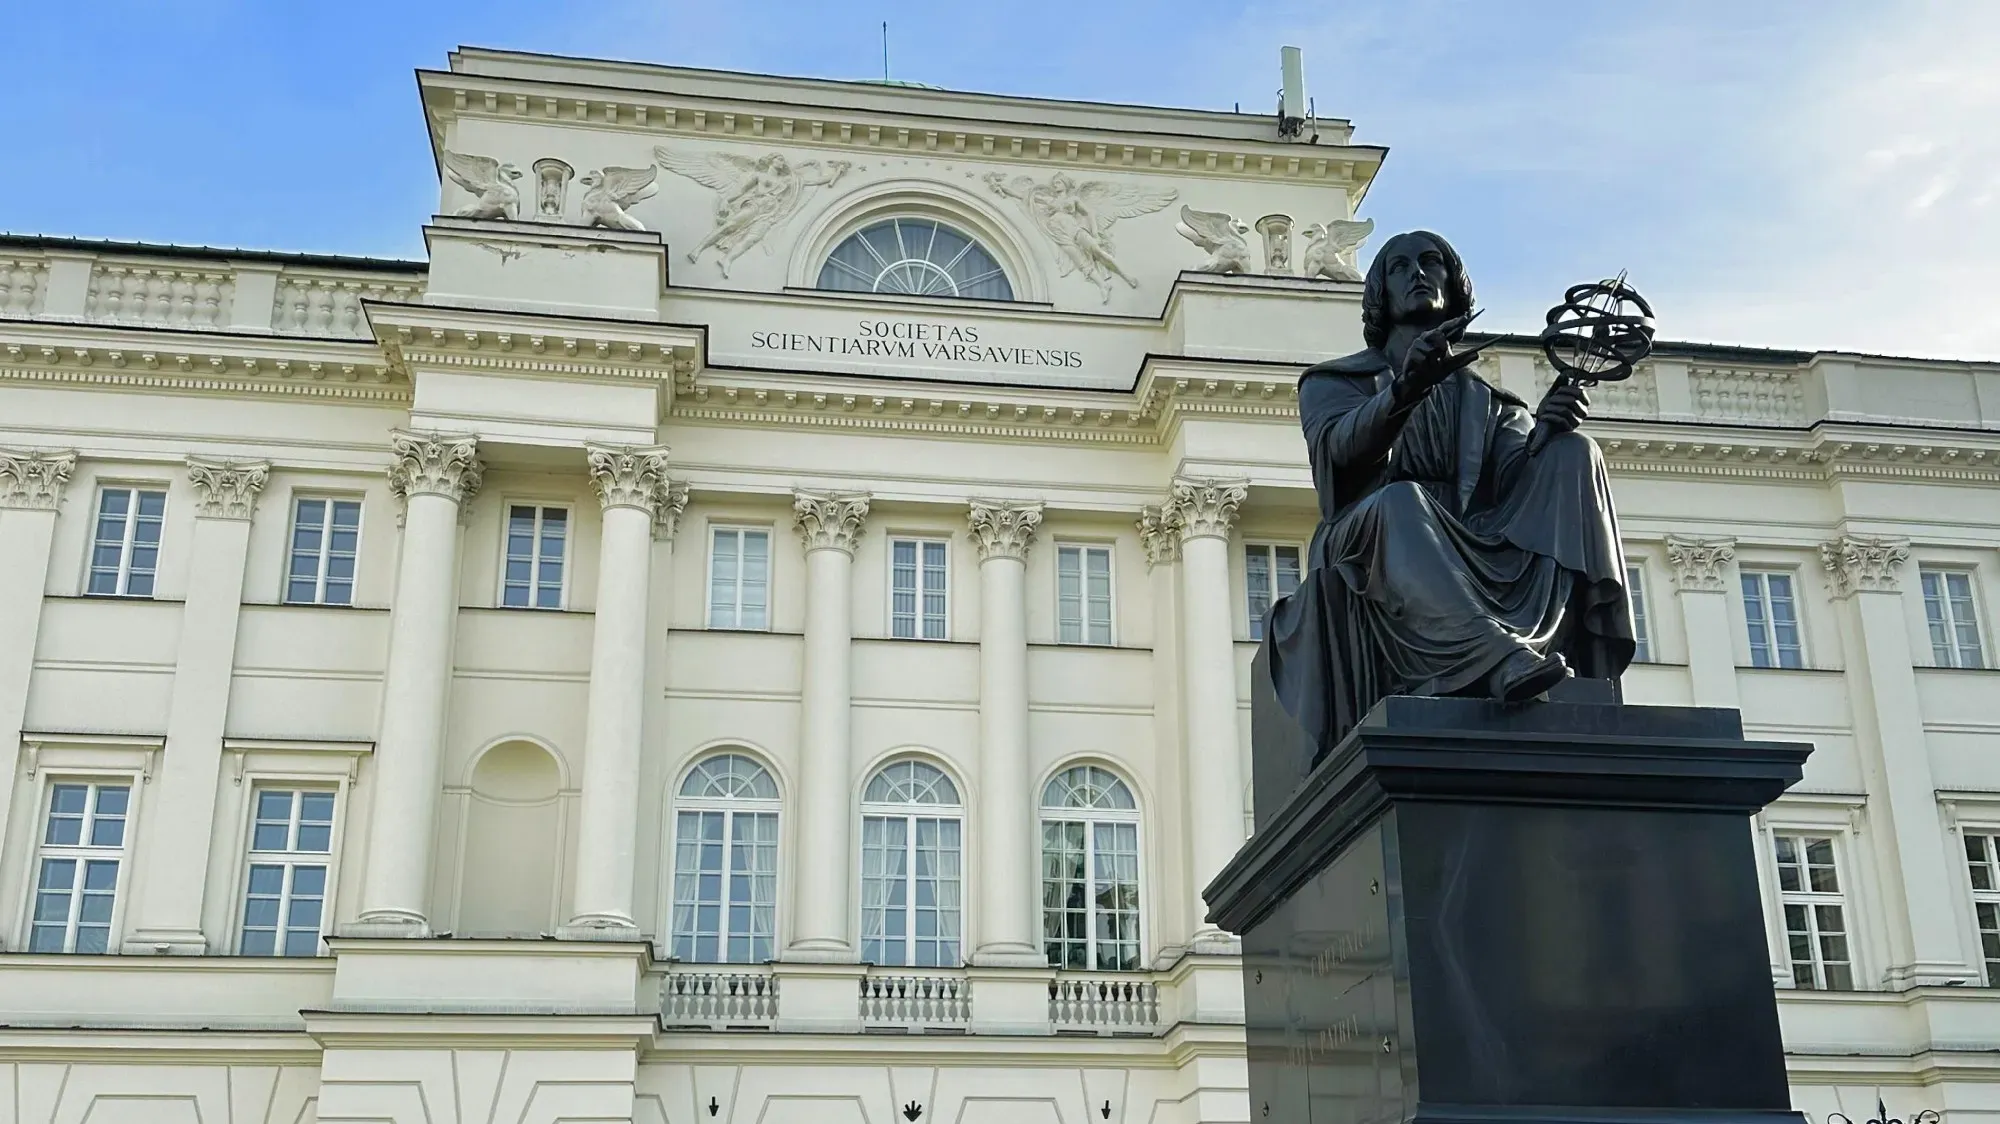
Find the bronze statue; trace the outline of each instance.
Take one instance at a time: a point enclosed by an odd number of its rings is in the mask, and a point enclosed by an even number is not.
[[[1377,254],[1365,278],[1362,314],[1366,350],[1311,367],[1301,377],[1298,402],[1321,514],[1303,583],[1266,620],[1274,692],[1324,755],[1382,698],[1393,694],[1477,696],[1517,703],[1539,697],[1569,676],[1616,678],[1633,658],[1634,632],[1607,472],[1595,443],[1575,430],[1588,414],[1588,390],[1576,381],[1561,378],[1535,408],[1471,372],[1469,352],[1454,348],[1474,313],[1472,284],[1456,251],[1439,235],[1419,230],[1391,238]]]

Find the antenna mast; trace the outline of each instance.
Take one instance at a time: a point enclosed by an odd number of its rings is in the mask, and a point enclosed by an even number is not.
[[[889,54],[889,26],[886,20],[881,23],[882,45],[883,79],[885,85],[890,79]]]

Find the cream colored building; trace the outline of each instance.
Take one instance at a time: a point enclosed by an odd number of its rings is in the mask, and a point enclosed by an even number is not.
[[[1249,666],[1260,606],[1294,569],[1315,517],[1293,401],[1300,364],[1359,347],[1359,284],[1318,276],[1312,225],[1350,219],[1384,154],[1328,120],[1287,141],[1266,117],[1067,103],[462,50],[419,82],[442,184],[422,263],[7,237],[0,247],[0,1121],[535,1121],[1186,1124],[1257,1119],[1247,1099],[1235,944],[1205,925],[1198,891],[1246,834]],[[1796,1105],[1813,1116],[1941,1109],[1950,1124],[2000,1119],[2000,681],[1992,670],[2000,573],[2000,367],[1672,344],[1600,402],[1592,430],[1611,460],[1649,651],[1625,682],[1634,701],[1740,707],[1753,734],[1815,743],[1805,783],[1755,822]],[[1549,374],[1524,340],[1481,360],[1486,377],[1533,395]],[[1215,258],[1174,233],[1184,205],[1240,224]]]

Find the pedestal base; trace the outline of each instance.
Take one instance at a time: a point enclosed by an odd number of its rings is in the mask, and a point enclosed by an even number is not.
[[[1735,711],[1551,703],[1512,707],[1469,700],[1386,699],[1278,808],[1260,811],[1259,831],[1208,890],[1212,919],[1242,934],[1252,1120],[1264,1124],[1346,1121],[1800,1121],[1791,1113],[1748,817],[1798,779],[1809,746],[1743,741]],[[1252,752],[1264,752],[1268,709],[1258,711]]]

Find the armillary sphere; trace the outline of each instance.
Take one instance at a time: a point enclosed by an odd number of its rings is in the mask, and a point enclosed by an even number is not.
[[[1654,335],[1653,309],[1643,296],[1626,283],[1623,271],[1616,278],[1570,286],[1561,303],[1547,311],[1545,328],[1537,336],[1543,352],[1561,380],[1584,387],[1631,378],[1636,365],[1651,353]],[[1535,453],[1547,441],[1548,431],[1539,424],[1529,440],[1529,453]]]

